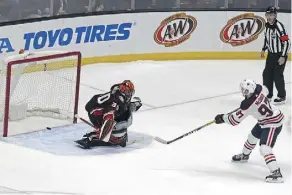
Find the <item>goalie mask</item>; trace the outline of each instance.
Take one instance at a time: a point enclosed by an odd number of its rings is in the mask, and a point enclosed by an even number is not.
[[[240,84],[240,89],[242,93],[242,94],[245,98],[249,98],[254,93],[256,88],[256,84],[253,80],[247,79],[243,80]]]
[[[130,102],[135,92],[135,88],[133,83],[130,80],[126,80],[119,84],[115,84],[111,89],[111,93],[115,95],[117,100],[118,99],[121,102]]]
[[[129,80],[127,80],[123,81],[119,86],[119,89],[121,93],[122,94],[123,94],[126,99],[126,103],[127,102],[131,101],[132,98],[135,93],[135,88],[133,83]]]

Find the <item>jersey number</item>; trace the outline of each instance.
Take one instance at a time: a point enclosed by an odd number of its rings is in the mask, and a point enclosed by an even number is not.
[[[243,117],[243,114],[241,110],[240,110],[236,112],[236,116],[237,115],[239,119]]]
[[[99,97],[97,100],[98,104],[100,104],[100,105],[104,103],[105,102],[110,99],[110,93],[108,93],[104,95]],[[117,103],[113,102],[111,106],[114,108],[117,107]]]
[[[273,112],[267,98],[265,96],[264,103],[261,104],[258,109],[258,112],[263,115],[267,117],[269,117],[273,115]]]
[[[100,104],[101,105],[102,104],[108,100],[110,99],[110,93],[108,93],[102,96],[98,97],[97,101],[99,105]]]

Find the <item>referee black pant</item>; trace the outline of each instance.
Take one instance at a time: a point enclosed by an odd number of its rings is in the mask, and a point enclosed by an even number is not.
[[[286,96],[285,84],[284,75],[283,75],[287,59],[287,57],[285,57],[285,63],[281,65],[280,66],[278,61],[281,56],[281,53],[270,53],[269,51],[267,58],[265,68],[263,72],[263,85],[265,85],[268,89],[269,91],[268,98],[272,98],[273,96],[273,85],[275,81],[275,85],[278,92],[277,96],[281,98],[285,98]]]

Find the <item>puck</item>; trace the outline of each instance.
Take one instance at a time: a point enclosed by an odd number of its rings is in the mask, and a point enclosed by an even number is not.
[[[47,130],[51,130],[51,128],[50,127],[46,127]]]

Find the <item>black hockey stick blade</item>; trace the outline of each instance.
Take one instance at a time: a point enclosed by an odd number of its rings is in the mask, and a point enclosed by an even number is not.
[[[178,137],[172,140],[168,141],[161,139],[163,138],[155,137],[154,139],[158,142],[164,144],[170,144],[191,134],[204,128],[205,127],[206,127],[216,122],[215,121],[214,119],[213,121],[211,121],[208,123],[193,130]]]

